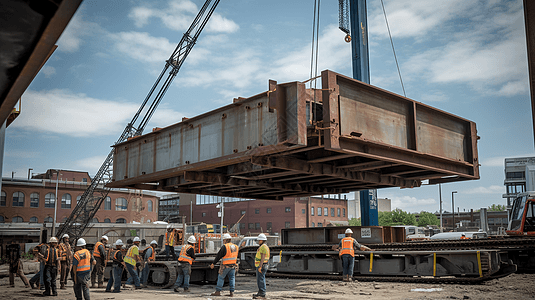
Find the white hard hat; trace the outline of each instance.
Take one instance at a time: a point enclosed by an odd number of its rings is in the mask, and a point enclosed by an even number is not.
[[[259,234],[257,239],[263,241],[267,241],[267,238],[265,234],[261,233],[262,234]]]
[[[347,228],[345,232],[345,234],[353,234],[353,231],[349,228]]]
[[[231,234],[225,233],[223,236],[224,241],[226,239],[230,239],[233,238],[229,235]]]
[[[152,240],[150,243],[151,245],[154,244],[158,245],[157,241],[156,240]]]
[[[82,238],[78,239],[78,240],[76,244],[76,246],[84,246],[86,245],[86,241]]]
[[[136,236],[133,240],[133,242],[140,242],[141,241],[139,237]]]
[[[194,236],[190,236],[187,240],[188,243],[194,243],[192,244],[196,243],[196,238]]]
[[[115,245],[120,245],[120,246],[124,245],[121,239],[118,239],[115,243]]]
[[[61,237],[64,238],[69,238],[69,235],[67,234],[65,234]]]
[[[102,239],[106,239],[104,240],[108,241],[108,237],[105,235],[104,234],[101,238]]]
[[[49,240],[49,243],[56,242],[57,244],[58,240],[56,237],[51,237]]]
[[[167,226],[167,229],[171,229],[172,227],[171,223],[170,225],[169,223]]]

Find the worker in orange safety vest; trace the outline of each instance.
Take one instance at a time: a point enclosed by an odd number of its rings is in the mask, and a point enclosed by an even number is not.
[[[101,236],[101,240],[94,245],[93,254],[94,259],[95,257],[96,263],[95,272],[91,272],[91,287],[94,288],[95,286],[95,281],[99,280],[98,281],[98,288],[104,288],[103,281],[104,270],[106,263],[106,258],[107,252],[105,248],[109,238],[105,235]]]
[[[352,277],[354,270],[354,252],[356,248],[362,251],[373,251],[368,247],[360,244],[352,237],[353,231],[348,227],[345,232],[345,236],[340,242],[338,246],[333,246],[333,250],[334,249],[339,251],[339,255],[342,259],[343,271],[343,281],[352,281]]]
[[[179,288],[183,286],[184,292],[189,292],[189,283],[191,272],[191,266],[195,257],[194,244],[196,243],[196,239],[194,236],[190,236],[187,240],[187,244],[182,246],[178,260],[178,274],[174,290],[175,292],[179,292]]]
[[[239,247],[231,242],[231,238],[230,234],[226,233],[223,236],[223,245],[220,249],[215,258],[213,262],[210,266],[212,270],[216,264],[221,260],[222,262],[219,269],[216,290],[211,296],[221,296],[221,291],[223,287],[225,278],[228,275],[229,281],[230,298],[234,296],[235,286],[235,273],[237,269],[237,259],[238,255]]]
[[[82,300],[83,298],[86,300],[90,300],[89,287],[88,287],[90,280],[91,266],[96,264],[96,262],[89,251],[90,250],[85,249],[86,245],[86,241],[82,238],[79,238],[76,243],[75,251],[76,251],[73,257],[73,271],[74,285],[73,287],[76,299],[77,300]]]
[[[169,260],[169,255],[171,254],[172,255],[172,259],[175,260],[176,259],[176,255],[174,249],[175,242],[176,238],[176,232],[174,228],[173,228],[171,224],[170,223],[167,227],[167,231],[165,233],[165,246],[166,260]]]

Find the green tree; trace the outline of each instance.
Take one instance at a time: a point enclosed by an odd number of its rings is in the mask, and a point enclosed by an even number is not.
[[[492,204],[492,205],[488,207],[488,211],[506,211],[506,206],[504,205],[500,205]]]
[[[409,225],[415,225],[417,224],[415,215],[408,213],[398,208],[390,212],[379,212],[378,218],[379,220],[379,225],[382,226]]]
[[[361,220],[360,218],[356,219],[358,218],[353,218],[349,220],[349,226],[361,226]]]
[[[436,216],[435,214],[429,212],[421,211],[420,214],[418,222],[418,226],[423,227],[427,226],[428,225],[434,225],[438,226],[440,225],[440,221]]]

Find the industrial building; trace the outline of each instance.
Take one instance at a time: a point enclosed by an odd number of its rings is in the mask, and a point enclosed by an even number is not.
[[[507,199],[507,205],[510,206],[517,194],[535,190],[535,157],[523,157],[519,158],[506,158],[504,162],[505,166],[504,170],[505,176],[504,184],[506,188],[506,193],[502,197]]]

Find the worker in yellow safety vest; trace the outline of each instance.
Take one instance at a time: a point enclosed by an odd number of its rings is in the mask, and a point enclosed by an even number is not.
[[[258,245],[260,245],[255,256],[255,265],[257,281],[257,285],[259,290],[257,294],[253,294],[253,299],[266,299],[266,285],[265,276],[267,272],[268,267],[268,263],[270,256],[270,250],[266,243],[267,242],[267,238],[265,234],[261,233],[257,238]]]
[[[235,289],[235,273],[237,269],[237,261],[238,253],[239,249],[237,245],[231,243],[231,235],[227,233],[223,235],[223,245],[220,249],[215,258],[213,262],[210,266],[212,270],[216,264],[221,260],[222,262],[219,269],[216,290],[211,296],[221,296],[221,291],[223,287],[224,281],[227,275],[229,279],[229,283],[230,297],[233,297]]]
[[[134,245],[129,248],[125,257],[124,258],[125,265],[127,270],[131,277],[125,284],[129,284],[133,281],[136,289],[141,289],[140,280],[136,269],[136,265],[142,263],[142,260],[139,254],[139,245],[141,241],[139,237],[136,236],[133,241]]]
[[[90,300],[89,288],[88,287],[90,281],[91,265],[95,265],[96,263],[89,250],[85,249],[86,242],[83,238],[77,239],[75,250],[76,251],[73,257],[73,271],[74,285],[73,287],[76,299],[77,300],[82,300],[82,296],[86,300]]]
[[[179,292],[179,288],[183,287],[184,292],[189,292],[189,283],[191,272],[191,266],[195,257],[194,244],[196,243],[196,239],[194,236],[190,236],[187,240],[187,244],[182,246],[179,256],[178,261],[178,274],[174,290],[175,292]]]
[[[98,288],[104,288],[103,281],[104,270],[106,263],[106,250],[105,248],[109,238],[105,235],[101,236],[101,240],[94,245],[93,254],[94,259],[95,257],[96,263],[95,272],[91,272],[91,287],[94,288],[95,286],[95,281],[99,280],[98,281]]]
[[[342,259],[343,271],[343,281],[352,281],[352,277],[354,270],[354,252],[356,248],[362,251],[373,251],[368,247],[360,244],[352,237],[353,231],[348,227],[345,232],[345,236],[340,242],[338,246],[333,246],[333,250],[334,249],[339,251],[339,255]]]
[[[175,260],[176,259],[176,255],[174,249],[176,235],[176,231],[175,230],[170,223],[167,227],[167,231],[165,233],[165,244],[166,260],[169,260],[169,255],[171,254],[172,255],[172,259]]]

